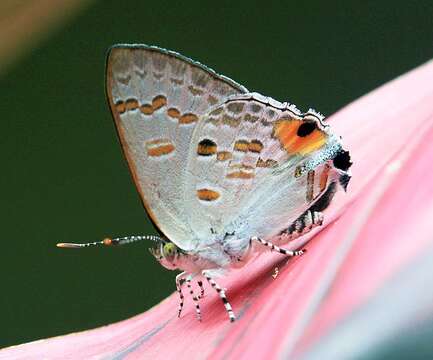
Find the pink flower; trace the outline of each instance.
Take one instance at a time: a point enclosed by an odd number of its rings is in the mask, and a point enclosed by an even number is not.
[[[326,214],[326,223],[319,233],[310,236],[307,255],[288,261],[274,253],[265,254],[253,263],[233,274],[226,280],[227,294],[239,317],[235,323],[230,323],[217,295],[209,290],[202,304],[203,322],[196,321],[193,305],[187,303],[181,320],[177,318],[177,294],[173,294],[149,311],[127,320],[101,328],[11,347],[0,351],[0,359],[48,358],[53,359],[123,358],[131,359],[260,358],[317,358],[341,358],[375,354],[394,339],[408,340],[409,331],[414,335],[433,314],[433,263],[430,259],[433,251],[433,62],[429,62],[363,97],[329,118],[335,132],[342,136],[346,148],[350,150],[353,162],[352,177],[347,194],[339,193]],[[272,275],[276,266],[280,269],[275,280]]]

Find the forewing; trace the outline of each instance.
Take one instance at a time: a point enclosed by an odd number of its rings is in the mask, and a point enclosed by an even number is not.
[[[254,93],[234,96],[205,115],[195,130],[192,139],[193,145],[190,150],[188,168],[189,179],[185,194],[185,203],[193,215],[190,219],[191,228],[203,239],[211,239],[234,231],[238,234],[248,237],[253,235],[267,237],[274,235],[289,225],[320,197],[336,176],[336,171],[331,160],[341,148],[340,140],[330,132],[329,127],[322,121],[321,116],[313,112],[302,114],[294,107]]]
[[[158,48],[141,45],[121,45],[112,47],[108,55],[106,73],[106,87],[109,104],[115,121],[121,143],[133,177],[145,207],[154,222],[165,235],[182,248],[186,249],[194,245],[190,243],[193,236],[188,224],[189,213],[183,201],[183,190],[187,160],[193,131],[203,114],[216,104],[221,103],[231,95],[247,92],[245,88],[231,80],[220,75],[200,64],[173,52]]]

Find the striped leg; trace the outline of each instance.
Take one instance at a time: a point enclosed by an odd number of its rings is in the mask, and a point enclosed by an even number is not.
[[[271,248],[271,250],[276,251],[287,256],[299,256],[305,253],[307,251],[305,250],[301,250],[293,251],[281,248],[277,246],[270,242],[269,242],[257,237],[253,237],[252,236],[251,241],[257,241],[263,245],[264,245]]]
[[[183,308],[184,300],[184,296],[182,292],[181,287],[183,283],[185,280],[186,272],[182,272],[176,276],[176,285],[177,291],[179,295],[180,299],[178,310],[178,317],[180,317]]]
[[[187,277],[186,279],[186,283],[189,290],[191,296],[195,304],[197,318],[200,322],[201,320],[201,312],[199,304],[199,299],[196,295],[195,297],[191,284],[191,278]]]
[[[222,300],[231,322],[235,321],[235,316],[233,312],[232,308],[226,297],[224,289],[221,288],[212,278],[206,270],[205,269],[202,273],[202,274],[206,279],[208,282],[215,290],[219,295]]]
[[[199,285],[200,289],[200,296],[199,294],[198,299],[200,299],[204,297],[204,289],[203,284],[201,280],[198,280],[197,283]]]

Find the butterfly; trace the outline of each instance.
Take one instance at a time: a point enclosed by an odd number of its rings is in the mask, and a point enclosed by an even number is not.
[[[200,299],[204,296],[203,279],[219,294],[231,321],[235,321],[235,315],[224,290],[215,280],[233,268],[243,266],[265,247],[290,257],[302,255],[304,250],[290,251],[281,246],[323,224],[323,212],[329,205],[338,188],[346,189],[350,179],[350,153],[343,148],[340,137],[332,133],[323,116],[311,109],[304,114],[291,103],[283,103],[248,90],[243,86],[203,65],[175,52],[152,46],[123,44],[113,46],[109,51],[106,68],[106,93],[125,157],[147,213],[159,231],[161,236],[131,236],[84,244],[59,243],[59,247],[77,248],[100,244],[119,245],[142,240],[152,241],[156,245],[149,250],[165,268],[183,270],[176,277],[176,286],[180,299],[178,313],[180,318],[184,299],[182,288],[185,283],[194,302],[197,318],[201,320]],[[201,294],[194,294],[191,282],[197,276]]]

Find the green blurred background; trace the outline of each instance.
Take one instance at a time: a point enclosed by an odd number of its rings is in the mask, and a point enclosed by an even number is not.
[[[289,100],[305,111],[310,106],[328,115],[367,92],[426,61],[433,56],[433,1],[310,1],[258,2],[248,1],[188,2],[123,0],[87,2],[32,41],[34,21],[28,21],[23,43],[12,41],[17,55],[0,72],[1,160],[1,246],[0,347],[91,328],[121,320],[142,312],[159,302],[174,290],[174,274],[160,267],[146,250],[146,244],[136,244],[121,248],[96,248],[76,251],[56,249],[56,241],[77,242],[95,241],[107,236],[155,233],[142,207],[121,153],[104,93],[104,65],[107,48],[114,43],[147,43],[178,51],[209,66],[254,90],[281,100]],[[4,18],[14,17],[15,5],[24,6],[26,1],[7,1],[14,6],[3,8],[0,17],[0,29]],[[51,17],[59,16],[55,8],[63,1],[51,1]],[[11,30],[2,37],[13,39]]]

